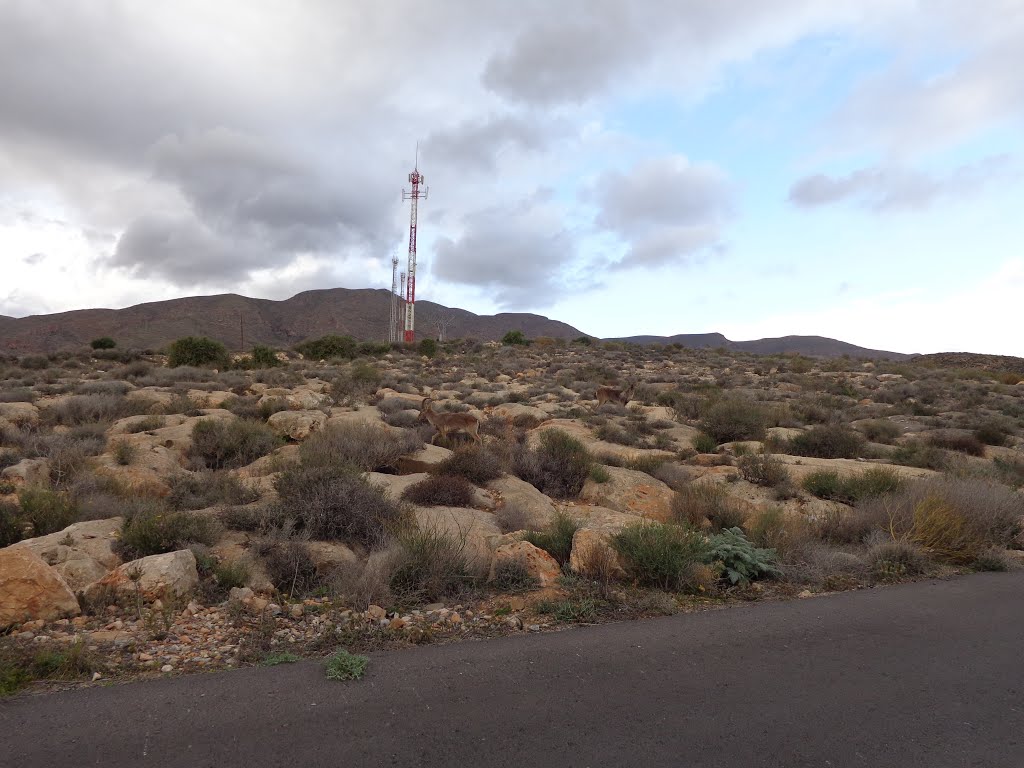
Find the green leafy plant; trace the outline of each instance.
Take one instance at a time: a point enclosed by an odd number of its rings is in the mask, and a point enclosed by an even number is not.
[[[116,347],[116,341],[110,337],[101,337],[92,340],[90,343],[90,347],[95,350],[101,350],[112,349]]]
[[[276,350],[268,346],[260,345],[254,345],[252,352],[252,363],[255,368],[270,368],[282,365],[282,361],[278,359]]]
[[[548,553],[560,564],[568,563],[571,554],[573,538],[580,525],[577,521],[565,513],[557,512],[548,527],[543,531],[533,531],[526,534],[523,539]]]
[[[510,330],[502,338],[502,343],[506,345],[525,345],[529,342],[521,330]]]
[[[774,550],[757,547],[747,539],[739,527],[725,529],[709,538],[710,547],[706,554],[707,562],[719,564],[724,574],[732,584],[746,583],[759,578],[780,576],[782,572],[775,566],[776,556]]]
[[[620,557],[627,573],[641,585],[673,590],[684,588],[691,581],[691,568],[707,559],[708,541],[699,531],[678,525],[652,522],[640,522],[626,527],[611,538],[610,544]]]

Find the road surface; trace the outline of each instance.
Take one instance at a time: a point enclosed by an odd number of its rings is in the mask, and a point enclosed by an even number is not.
[[[746,768],[756,766],[1021,768],[1024,764],[1024,571],[922,583],[560,632],[374,654],[365,679],[351,683],[328,682],[318,661],[23,697],[0,703],[0,765],[22,768],[49,766],[290,766],[468,766],[684,766]]]

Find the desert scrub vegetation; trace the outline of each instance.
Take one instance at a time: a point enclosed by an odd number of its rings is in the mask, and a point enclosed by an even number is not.
[[[748,454],[740,458],[737,463],[741,476],[747,481],[760,486],[774,488],[791,482],[791,478],[788,470],[781,460],[770,454]]]
[[[703,432],[715,440],[718,444],[736,441],[763,439],[769,420],[768,410],[762,405],[749,399],[734,395],[725,395],[705,410],[699,424]]]
[[[731,584],[735,585],[749,582],[760,578],[777,577],[783,574],[776,566],[777,554],[773,549],[756,547],[745,535],[740,527],[735,527],[722,530],[709,538],[706,558],[718,568]]]
[[[160,554],[188,548],[192,544],[211,546],[217,542],[221,527],[216,519],[208,516],[186,512],[172,512],[163,507],[158,501],[141,504],[125,516],[116,548],[123,559],[128,561],[151,555]]]
[[[457,596],[482,579],[484,564],[476,562],[468,551],[466,538],[436,528],[415,526],[407,529],[399,536],[389,581],[390,590],[400,602],[407,603],[429,602]]]
[[[195,510],[221,505],[245,505],[258,500],[260,494],[245,486],[239,478],[227,472],[203,471],[191,474],[181,473],[172,475],[167,479],[170,491],[166,498],[170,506],[176,510]]]
[[[375,424],[362,422],[352,422],[332,425],[310,436],[300,447],[300,456],[302,463],[308,466],[353,466],[366,471],[394,471],[400,458],[423,448],[423,441],[415,431],[390,429]]]
[[[464,507],[472,506],[474,495],[474,487],[467,479],[458,475],[434,474],[406,488],[402,494],[402,498],[411,503],[423,506],[441,506]]]
[[[340,649],[327,660],[325,668],[326,677],[331,680],[355,680],[362,677],[369,660],[366,656],[350,654],[346,649]]]
[[[338,540],[371,548],[381,546],[386,540],[399,533],[408,521],[408,513],[403,505],[392,500],[382,488],[369,482],[351,465],[312,465],[301,464],[287,469],[274,480],[279,499],[273,506],[278,517],[294,520],[298,529],[313,539]]]
[[[557,512],[548,526],[543,531],[528,531],[522,539],[549,553],[559,564],[564,566],[569,562],[572,549],[573,538],[581,526],[579,522],[563,512]]]
[[[731,496],[724,486],[705,481],[690,483],[679,488],[672,498],[671,511],[676,522],[696,528],[709,526],[715,529],[730,528],[742,525],[747,513],[738,500]]]
[[[902,433],[902,429],[896,424],[890,421],[883,419],[875,419],[864,422],[859,425],[860,430],[867,440],[877,443],[886,444],[892,444]]]
[[[558,498],[573,498],[578,496],[589,476],[595,460],[581,442],[562,430],[552,429],[541,432],[540,445],[533,451],[523,448],[514,453],[514,474],[533,485],[547,495]]]
[[[197,337],[189,336],[174,341],[168,347],[168,364],[172,369],[181,366],[202,367],[207,366],[225,368],[229,363],[229,358],[226,348],[221,343],[206,337]]]
[[[700,570],[705,567],[710,552],[709,541],[699,531],[678,525],[652,522],[639,522],[626,527],[612,537],[609,543],[620,558],[627,575],[640,585],[672,591],[684,591],[700,582]]]
[[[985,445],[974,434],[964,434],[942,430],[926,433],[925,438],[929,446],[940,449],[962,453],[972,456],[985,456]]]
[[[490,450],[483,446],[472,444],[456,448],[451,455],[435,466],[433,471],[439,474],[460,476],[477,485],[482,485],[503,475],[504,471],[501,459]]]
[[[245,466],[270,453],[281,445],[283,441],[264,423],[246,419],[223,420],[219,419],[206,419],[196,423],[191,433],[192,442],[187,454],[195,468],[213,470],[233,469]]]
[[[896,492],[901,487],[902,481],[899,475],[892,469],[879,467],[870,469],[858,474],[844,476],[833,470],[821,470],[810,473],[803,479],[803,488],[816,497],[848,504],[855,504],[864,499]]]
[[[828,459],[849,458],[857,458],[864,454],[865,444],[864,437],[845,424],[816,425],[784,442],[784,452],[791,455]]]
[[[83,679],[104,668],[99,659],[83,640],[77,640],[61,647],[13,644],[0,644],[0,697],[12,695],[36,680],[59,680],[66,681]]]

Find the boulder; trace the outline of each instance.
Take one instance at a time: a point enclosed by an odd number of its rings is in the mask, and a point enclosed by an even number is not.
[[[25,402],[9,402],[11,403],[0,402],[0,418],[17,427],[30,426],[36,426],[39,422],[39,410],[35,405]]]
[[[404,403],[408,409],[419,411],[423,400],[423,395],[417,394],[401,393],[389,388],[382,388],[377,391],[375,396],[377,401],[385,399],[393,399],[398,400]]]
[[[414,453],[399,459],[397,465],[399,473],[405,474],[428,472],[435,466],[453,454],[451,450],[435,445],[428,444]]]
[[[252,478],[263,477],[277,473],[286,465],[296,463],[299,459],[300,446],[296,444],[285,444],[268,455],[264,456],[245,466],[234,471],[240,478]]]
[[[305,440],[310,434],[323,428],[327,422],[327,417],[322,411],[304,410],[302,411],[282,411],[272,414],[267,421],[268,425],[280,436],[298,441]]]
[[[39,486],[49,484],[50,464],[48,459],[42,458],[24,459],[19,462],[0,471],[0,479],[18,486]]]
[[[532,576],[538,580],[540,587],[545,588],[556,584],[561,573],[561,569],[557,561],[545,551],[526,541],[517,542],[501,545],[495,551],[490,577],[493,579],[499,564],[505,561],[512,561],[521,563]]]
[[[354,551],[342,542],[310,541],[306,543],[306,547],[312,560],[321,574],[325,574],[345,566],[359,566],[360,560]]]
[[[236,398],[234,393],[226,391],[207,391],[194,389],[188,391],[187,396],[200,408],[219,409],[226,403]]]
[[[153,410],[170,406],[174,403],[176,396],[173,392],[155,387],[146,387],[133,390],[126,393],[125,398],[134,403],[149,403],[153,406]]]
[[[674,493],[668,485],[643,472],[617,467],[604,467],[610,479],[602,484],[588,478],[583,487],[579,497],[581,501],[621,512],[664,521],[670,517],[672,500]]]
[[[537,407],[528,405],[521,403],[504,403],[491,409],[491,414],[513,421],[518,418],[532,418],[540,422],[546,421],[549,417],[548,413]]]
[[[71,590],[78,590],[104,577],[122,561],[114,550],[114,544],[121,529],[122,517],[76,523],[59,532],[18,542],[14,547],[30,549],[62,577]]]
[[[123,564],[105,577],[87,586],[83,591],[86,598],[91,601],[101,601],[107,597],[122,600],[135,599],[136,587],[144,600],[149,601],[187,594],[198,586],[199,580],[195,555],[189,550],[179,550],[173,552],[149,556]]]
[[[501,500],[499,508],[507,506],[514,506],[522,517],[521,524],[527,529],[541,530],[549,525],[555,514],[555,506],[549,498],[532,485],[514,476],[507,475],[487,483],[487,488],[499,494]]]
[[[37,554],[28,547],[8,547],[0,551],[0,630],[30,620],[51,621],[62,617],[78,615],[80,611],[78,602],[65,580]]]
[[[607,575],[621,576],[624,572],[619,556],[611,546],[610,541],[612,535],[611,531],[591,528],[580,528],[573,536],[569,565],[572,572],[588,574],[597,568],[606,568],[611,572]]]

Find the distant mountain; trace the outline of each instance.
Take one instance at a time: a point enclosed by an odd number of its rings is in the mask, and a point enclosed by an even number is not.
[[[0,352],[49,352],[82,346],[99,337],[110,336],[123,348],[156,349],[175,339],[188,335],[207,336],[223,342],[231,351],[241,349],[243,333],[245,349],[256,343],[285,348],[302,341],[331,333],[348,334],[360,340],[386,339],[391,295],[387,289],[334,289],[306,291],[283,301],[250,298],[234,294],[190,297],[142,304],[122,309],[89,309],[20,318],[0,317]],[[510,330],[520,329],[528,338],[543,336],[572,339],[584,335],[572,326],[534,314],[524,313],[477,314],[421,300],[416,303],[417,338],[437,337],[445,325],[445,337],[498,340]]]
[[[719,332],[705,334],[681,334],[667,337],[663,336],[637,336],[621,338],[615,340],[634,343],[651,344],[670,344],[677,343],[686,348],[696,349],[719,348],[756,354],[797,354],[821,357],[838,357],[845,354],[851,357],[879,359],[902,360],[909,359],[912,355],[887,351],[870,349],[826,337],[814,336],[790,336],[744,341],[731,341]]]

